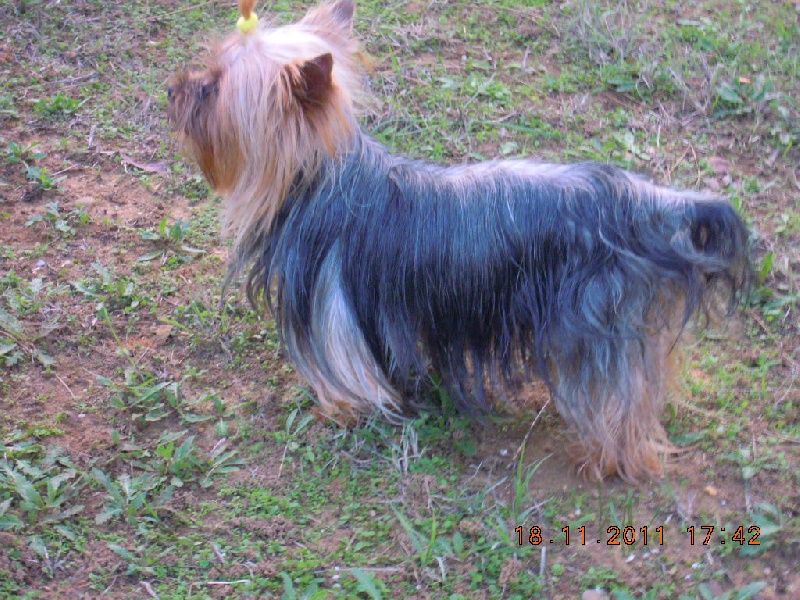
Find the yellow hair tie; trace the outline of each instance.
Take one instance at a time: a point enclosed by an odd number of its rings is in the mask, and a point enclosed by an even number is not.
[[[258,21],[257,15],[253,12],[251,12],[249,17],[240,16],[237,22],[237,26],[240,31],[245,34],[249,33],[255,29],[257,25]]]

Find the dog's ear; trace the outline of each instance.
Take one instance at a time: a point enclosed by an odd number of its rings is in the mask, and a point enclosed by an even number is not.
[[[349,31],[353,30],[352,29],[355,6],[355,0],[339,0],[331,7],[331,11],[338,23],[339,23]]]
[[[306,111],[321,107],[326,103],[333,89],[332,73],[333,65],[333,59],[332,54],[326,53],[310,60],[288,67],[294,71],[289,78],[292,95],[299,105]]]
[[[340,30],[339,32],[348,35],[352,34],[353,19],[355,8],[355,0],[339,0],[329,4],[325,4],[316,9],[311,11],[303,18],[302,22],[318,26],[324,29],[336,28]]]

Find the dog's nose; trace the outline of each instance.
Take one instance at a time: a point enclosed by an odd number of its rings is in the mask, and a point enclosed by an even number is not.
[[[173,99],[174,94],[175,90],[175,86],[174,85],[170,85],[167,89],[167,93],[168,101],[172,101]]]

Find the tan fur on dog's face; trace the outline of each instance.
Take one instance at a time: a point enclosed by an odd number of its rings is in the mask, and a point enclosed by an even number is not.
[[[279,210],[281,201],[301,169],[306,175],[315,172],[325,155],[332,156],[346,147],[356,129],[351,92],[359,88],[355,65],[358,54],[352,35],[353,0],[340,0],[311,11],[298,23],[275,29],[260,28],[248,34],[235,33],[212,48],[203,68],[178,74],[168,89],[170,119],[174,126],[183,152],[196,161],[211,186],[229,199],[225,220],[225,232],[234,236],[237,243],[269,228]]]
[[[179,134],[182,150],[197,162],[208,182],[216,191],[223,193],[231,188],[237,173],[236,165],[240,163],[240,150],[231,136],[226,136],[227,129],[221,121],[222,116],[217,109],[219,90],[220,73],[218,69],[210,69],[203,71],[186,71],[176,76],[168,89],[169,109],[168,116]]]

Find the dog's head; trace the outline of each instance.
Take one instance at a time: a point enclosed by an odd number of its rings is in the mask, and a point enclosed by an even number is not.
[[[355,63],[358,55],[352,33],[354,0],[339,0],[310,11],[300,22],[279,28],[259,27],[246,33],[238,32],[212,47],[201,68],[186,70],[175,77],[168,88],[169,114],[184,153],[195,160],[214,189],[228,196],[250,196],[258,190],[261,196],[285,193],[301,168],[306,174],[316,166],[323,156],[335,154],[352,136],[355,129],[352,112],[352,96],[358,87]],[[240,8],[247,4],[247,15],[254,4],[253,0],[240,0]]]

